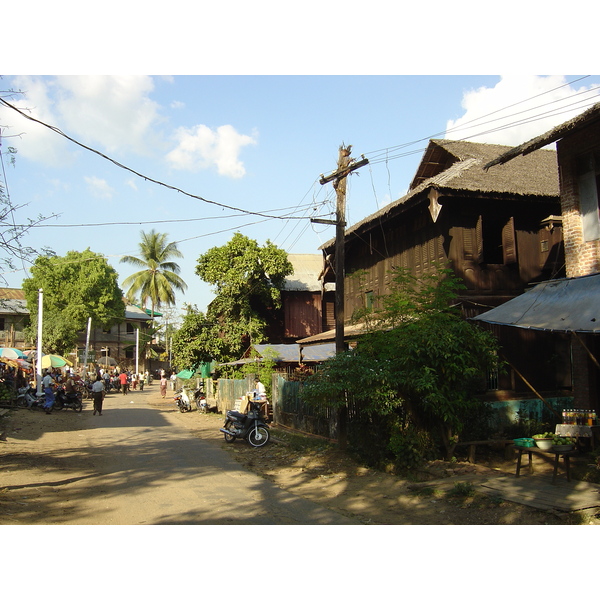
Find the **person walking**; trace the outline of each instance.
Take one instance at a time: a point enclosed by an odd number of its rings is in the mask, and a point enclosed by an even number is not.
[[[166,398],[167,382],[166,376],[163,370],[161,373],[160,386],[161,397]]]
[[[102,413],[102,409],[105,390],[103,381],[101,376],[99,374],[92,386],[92,394],[94,407],[93,414],[95,416],[97,412],[101,417]]]
[[[122,392],[125,396],[128,392],[129,385],[127,373],[126,372],[122,372],[119,376]]]

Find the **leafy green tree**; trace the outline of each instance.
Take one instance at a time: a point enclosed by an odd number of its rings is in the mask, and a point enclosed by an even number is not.
[[[29,340],[35,340],[37,336],[38,290],[43,289],[43,318],[42,345],[45,352],[63,354],[71,351],[77,344],[78,332],[86,327],[87,320],[91,316],[93,325],[105,329],[123,320],[125,316],[125,305],[123,301],[123,294],[118,284],[118,274],[102,255],[94,253],[89,248],[82,252],[70,251],[64,256],[38,257],[31,269],[31,277],[24,281],[23,286],[32,324],[24,331]]]
[[[219,336],[219,323],[211,320],[194,306],[187,305],[182,324],[172,337],[173,361],[179,370],[193,367],[203,362],[210,362],[213,357],[221,355],[223,351],[222,345],[223,341]]]
[[[471,411],[477,410],[476,393],[481,390],[486,370],[497,367],[497,345],[492,335],[465,321],[454,304],[460,283],[449,269],[441,269],[419,280],[403,269],[395,269],[390,294],[380,298],[376,308],[369,312],[370,331],[360,339],[355,350],[337,355],[304,384],[303,395],[308,401],[324,403],[336,407],[351,401],[362,415],[380,417],[388,415],[396,425],[401,421],[441,442],[447,458],[451,456],[459,435]]]
[[[179,275],[180,269],[179,265],[171,259],[183,257],[175,242],[167,243],[168,234],[160,234],[152,229],[149,233],[141,232],[141,241],[139,245],[139,256],[125,256],[121,258],[121,263],[127,263],[141,268],[141,270],[129,276],[123,281],[123,285],[127,290],[128,301],[135,302],[138,296],[143,307],[150,303],[152,318],[155,311],[163,305],[170,306],[175,304],[175,290],[185,291],[187,285]]]
[[[219,323],[220,338],[220,353],[212,357],[223,362],[237,359],[251,343],[259,343],[265,340],[268,323],[274,318],[276,309],[281,308],[281,292],[286,276],[293,272],[293,267],[287,257],[287,253],[269,241],[263,246],[237,232],[226,245],[212,248],[198,258],[196,269],[196,274],[204,281],[212,285],[216,294],[207,311],[208,320]]]

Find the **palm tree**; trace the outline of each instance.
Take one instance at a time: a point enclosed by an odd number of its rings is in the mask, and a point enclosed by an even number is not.
[[[154,311],[163,305],[170,306],[175,304],[175,290],[185,291],[187,285],[178,274],[180,270],[179,265],[170,259],[177,257],[183,258],[183,254],[179,251],[175,242],[167,243],[167,234],[160,234],[153,230],[149,233],[141,232],[140,252],[139,256],[123,256],[119,262],[133,264],[143,269],[127,277],[123,282],[123,287],[130,287],[126,293],[128,300],[132,302],[139,296],[143,307],[150,301],[151,305],[151,317],[154,318]]]

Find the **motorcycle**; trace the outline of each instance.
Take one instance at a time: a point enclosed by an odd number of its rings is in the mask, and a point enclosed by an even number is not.
[[[249,401],[250,408],[247,414],[232,410],[227,411],[224,427],[219,430],[224,433],[225,442],[231,443],[239,438],[245,439],[254,447],[262,447],[269,441],[270,435],[268,426],[265,421],[259,404],[253,401]]]
[[[210,408],[205,395],[202,389],[198,389],[194,394],[194,398],[198,411],[205,413],[209,412]]]
[[[17,407],[26,407],[31,408],[44,405],[45,400],[44,396],[37,397],[36,392],[30,385],[26,386],[18,389],[17,394]]]
[[[59,387],[55,393],[55,402],[53,406],[53,410],[60,410],[63,408],[71,408],[77,412],[82,412],[82,397],[80,393],[75,393],[67,394],[63,387]]]
[[[192,405],[186,389],[184,386],[180,391],[175,394],[174,400],[179,409],[181,413],[192,411]]]

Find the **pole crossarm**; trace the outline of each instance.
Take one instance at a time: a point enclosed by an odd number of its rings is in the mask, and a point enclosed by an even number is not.
[[[340,223],[338,223],[338,221],[322,219],[315,218],[311,218],[310,221],[312,223],[330,225],[336,225],[340,224],[344,226],[346,226],[346,222]]]
[[[352,172],[357,169],[370,163],[367,158],[363,158],[363,159],[336,171],[327,176],[321,176],[320,182],[321,186],[335,179],[339,179],[345,177]]]

